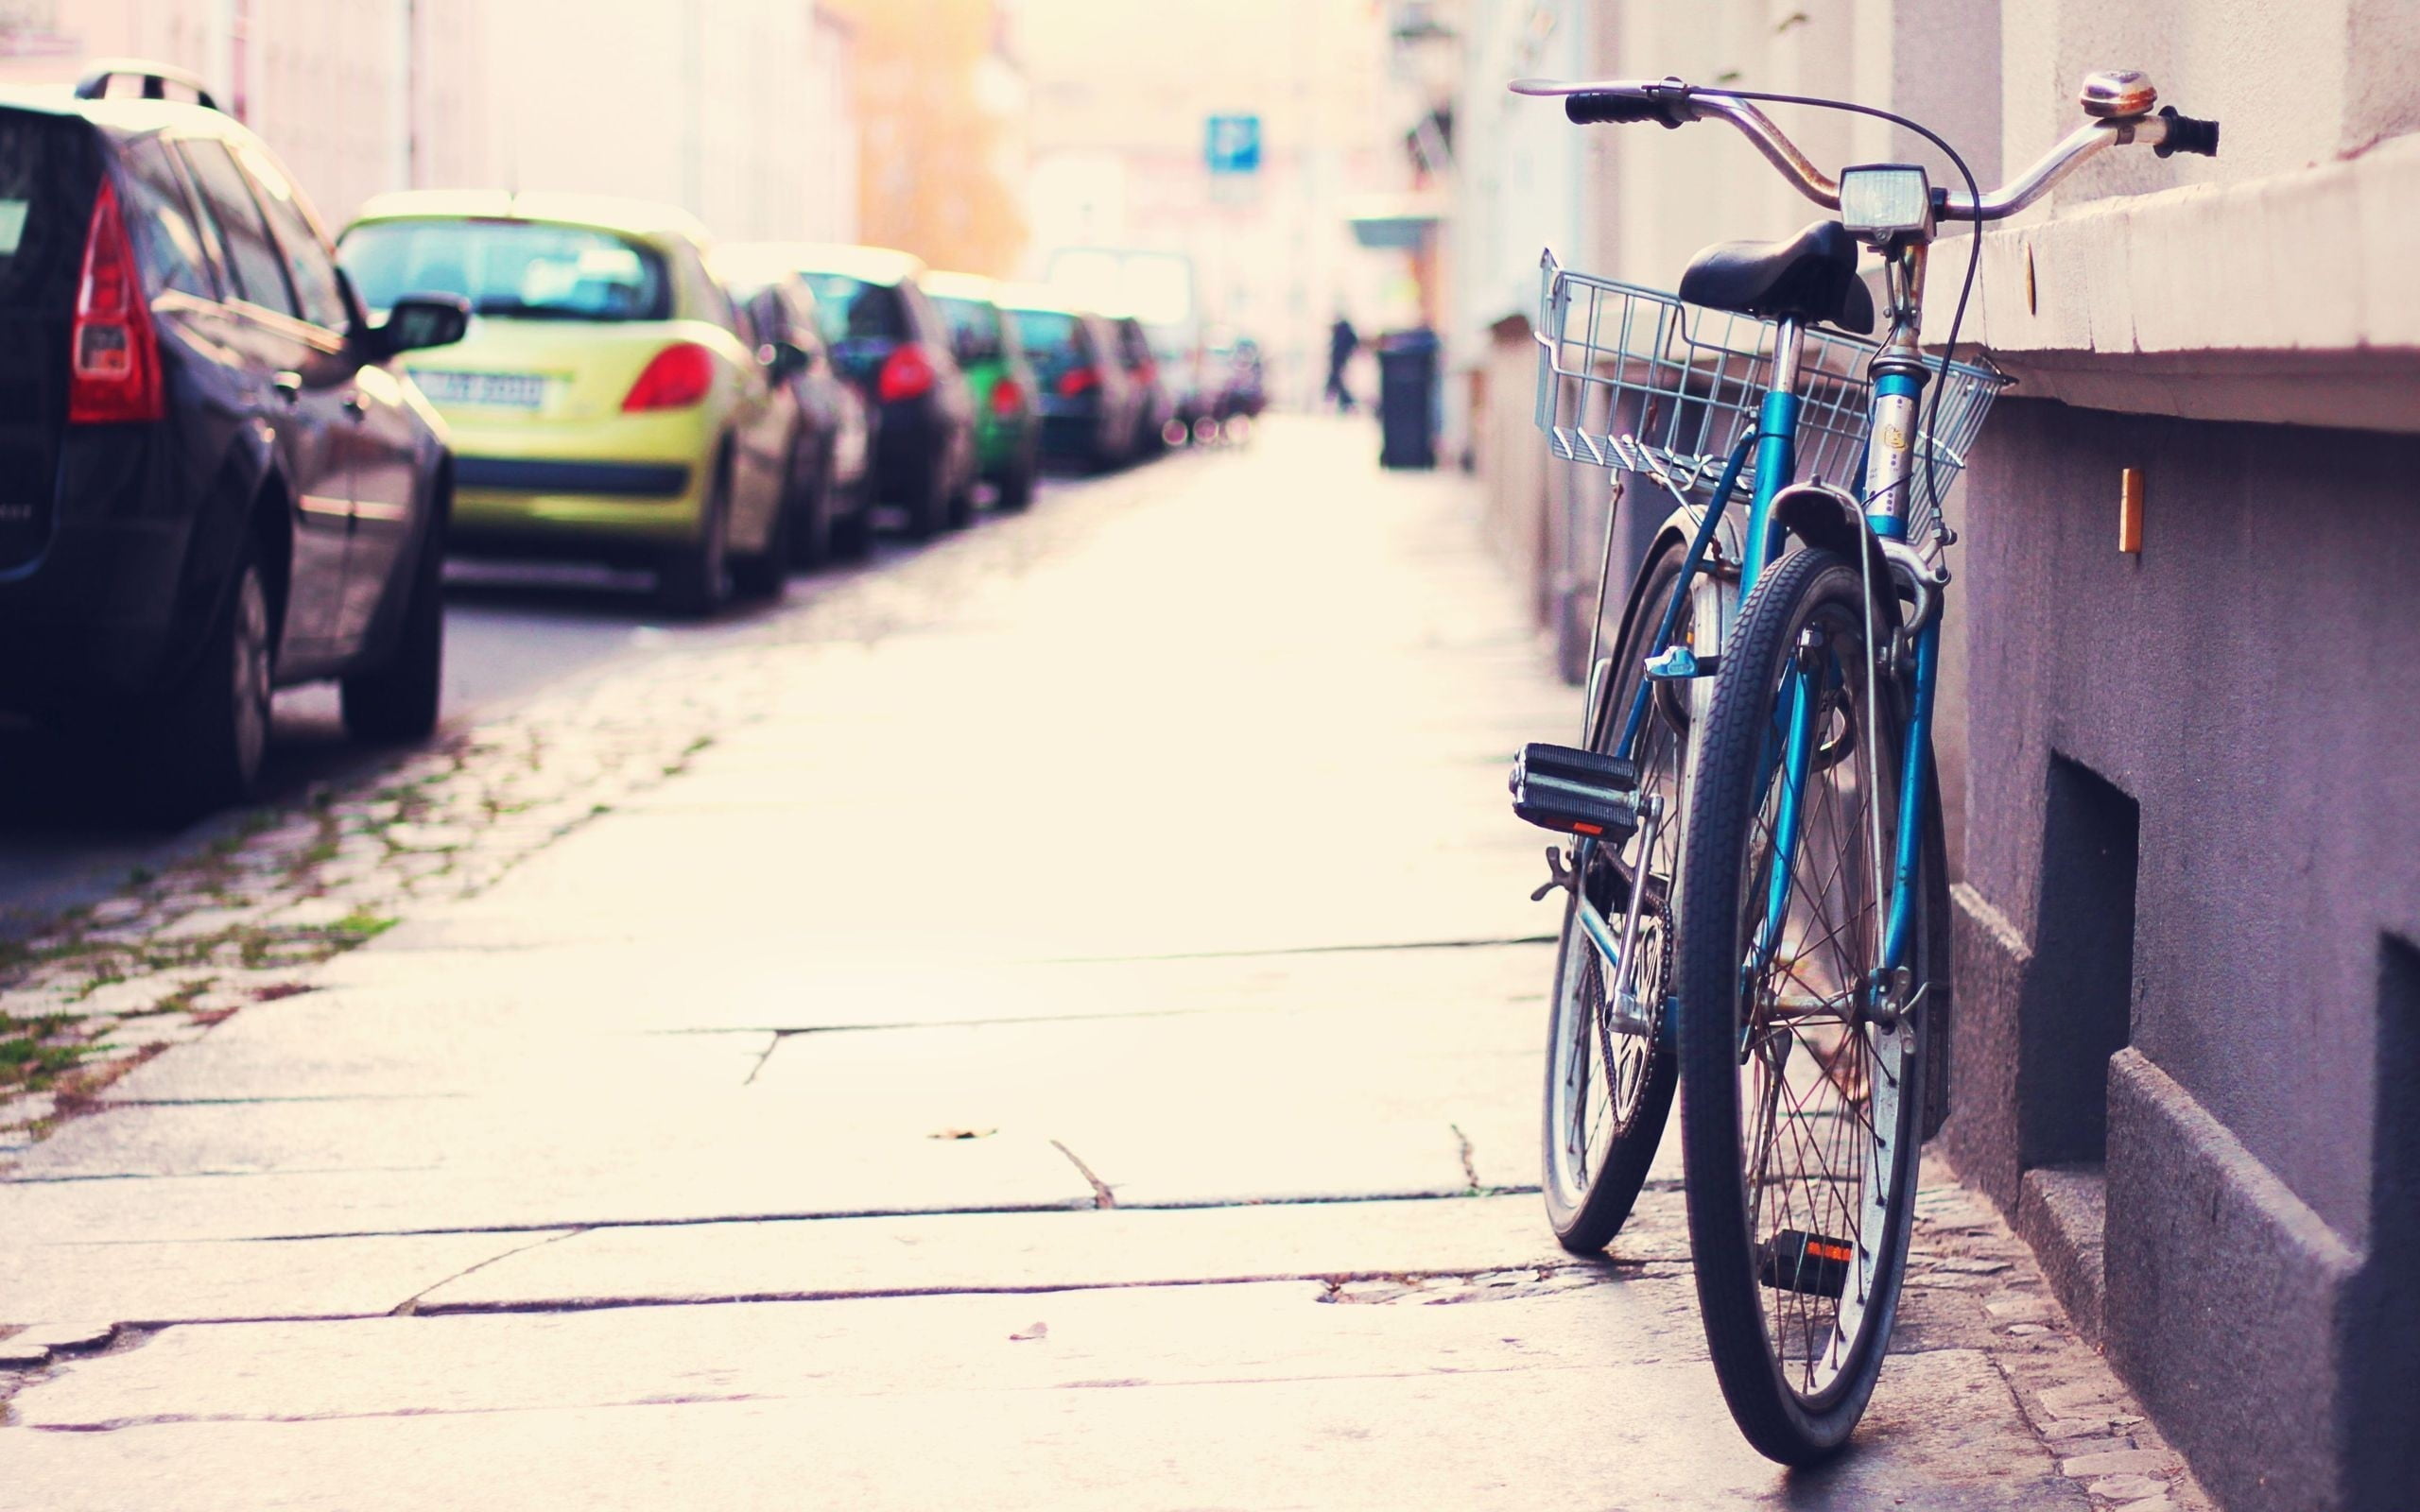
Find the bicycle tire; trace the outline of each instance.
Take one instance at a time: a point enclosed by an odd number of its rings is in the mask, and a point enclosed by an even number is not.
[[[1668,1036],[1621,1036],[1607,1020],[1600,959],[1578,922],[1576,890],[1565,904],[1551,995],[1542,1129],[1542,1194],[1557,1242],[1575,1255],[1602,1251],[1628,1220],[1663,1137],[1677,1078]],[[1673,864],[1681,854],[1681,779],[1686,753],[1686,732],[1669,717],[1669,701],[1651,698],[1650,719],[1641,738],[1641,787],[1666,798],[1667,825],[1646,868],[1653,888],[1642,916],[1642,962],[1654,965],[1649,998],[1660,1001],[1669,987],[1673,936],[1668,907]],[[1643,676],[1642,662],[1662,646],[1649,647],[1679,577],[1683,554],[1677,543],[1649,558],[1612,657],[1616,669],[1596,716],[1588,748],[1609,755],[1619,740],[1627,711]],[[1588,880],[1592,902],[1611,919],[1626,908],[1636,862],[1606,857],[1600,848]],[[1626,1099],[1608,1098],[1605,1146],[1591,1157],[1591,1133],[1572,1121],[1586,1114],[1590,1085],[1615,1085],[1623,1073],[1632,1084]],[[1685,612],[1672,639],[1685,640],[1688,623]],[[1578,1022],[1573,1011],[1585,1003],[1585,1022]],[[1573,1075],[1588,1076],[1588,1084],[1574,1087]]]
[[[1882,909],[1858,799],[1841,799],[1842,786],[1868,787],[1866,756],[1876,762],[1881,811],[1895,822],[1903,707],[1895,687],[1883,692],[1880,730],[1868,729],[1863,686],[1863,588],[1858,567],[1827,550],[1800,550],[1772,566],[1740,608],[1700,740],[1682,900],[1678,1027],[1686,1207],[1702,1319],[1721,1391],[1743,1435],[1765,1456],[1791,1466],[1816,1463],[1841,1449],[1863,1414],[1883,1364],[1897,1305],[1920,1167],[1920,1130],[1932,1042],[1931,1018],[1919,1009],[1887,1031],[1847,1006],[1876,958]],[[1794,655],[1819,674],[1821,730],[1838,731],[1813,753],[1793,866],[1769,966],[1751,992],[1747,966],[1771,897],[1768,801],[1778,802],[1774,730]],[[1945,966],[1936,790],[1929,792],[1910,960],[1927,971]],[[1741,1114],[1753,1103],[1764,1115],[1753,1125]],[[1807,1046],[1791,1082],[1793,1048]]]

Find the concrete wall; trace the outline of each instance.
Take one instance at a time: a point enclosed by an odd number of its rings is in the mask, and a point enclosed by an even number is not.
[[[2395,1506],[2377,1481],[2361,1502],[2344,1451],[2385,1370],[2411,1349],[2378,1326],[2411,1296],[2409,1268],[2388,1242],[2411,1243],[2410,1083],[2420,1074],[2394,972],[2420,939],[2420,765],[2408,728],[2420,700],[2420,519],[2411,496],[2420,439],[2113,415],[2047,403],[2009,402],[1986,442],[1969,485],[1970,728],[1975,770],[1959,923],[1956,1110],[1945,1135],[1963,1173],[2008,1208],[2021,1207],[2030,1168],[2106,1163],[2106,1279],[2079,1276],[2087,1308],[2105,1307],[2108,1351],[2215,1490],[2240,1507]],[[2100,897],[2089,833],[2061,833],[2053,770],[2064,758],[2139,805],[2139,839],[2114,1059],[2072,1016],[2081,930],[2108,920],[2061,919],[2079,894]],[[2144,468],[2148,499],[2142,553],[2117,550],[2118,478],[2127,466]]]
[[[1986,183],[2021,168],[2077,123],[2075,87],[2089,69],[2140,66],[2180,110],[2224,125],[2218,160],[2113,151],[2033,210],[1984,236],[1976,301],[1962,332],[2017,377],[1950,509],[1960,526],[1940,731],[1957,887],[1954,1111],[1944,1140],[1963,1174],[2014,1214],[2070,1306],[2231,1509],[2410,1508],[2420,1496],[2420,1293],[2407,1258],[2420,1243],[2420,765],[2407,727],[2420,704],[2420,9],[2407,0],[1740,0],[1563,6],[1470,0],[1464,111],[1487,123],[1462,164],[1457,359],[1485,369],[1492,443],[1475,449],[1482,472],[1508,452],[1505,330],[1533,245],[1553,240],[1571,265],[1668,288],[1696,248],[1720,238],[1783,235],[1816,216],[1726,130],[1570,129],[1552,107],[1502,100],[1514,73],[1688,77],[1892,105],[1949,135]],[[1547,474],[1504,470],[1492,534],[1536,584],[1542,628],[1570,665],[1569,605],[1555,593],[1596,520]],[[1819,163],[1917,158],[1950,183],[1946,163],[1893,127],[1774,109]],[[2117,551],[2118,476],[2135,466],[2149,479],[2144,551]],[[1967,243],[1938,246],[1927,337],[1943,341]],[[1509,67],[1542,15],[1586,30],[1562,51]],[[1561,134],[1523,163],[1478,155]]]
[[[162,60],[194,72],[276,150],[319,209],[337,227],[367,196],[395,187],[488,181],[496,160],[488,94],[490,60],[479,0],[43,0],[25,9],[24,19],[43,34],[43,44],[0,65],[0,77],[13,83],[65,85],[79,77],[90,58],[128,56]]]
[[[719,237],[786,239],[854,221],[855,177],[833,161],[855,146],[844,86],[845,39],[815,7],[794,0],[513,0],[486,8],[501,182],[512,187],[623,195],[675,203],[698,215]]]

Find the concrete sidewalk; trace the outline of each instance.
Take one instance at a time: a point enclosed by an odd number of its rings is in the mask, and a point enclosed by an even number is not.
[[[2049,1301],[2036,1272],[1982,1205],[1935,1177],[1895,1359],[1855,1450],[1820,1473],[1786,1475],[1737,1440],[1703,1358],[1672,1166],[1605,1262],[1577,1263],[1553,1247],[1532,1190],[1551,905],[1530,903],[1544,840],[1511,820],[1500,774],[1518,742],[1568,730],[1576,695],[1549,680],[1455,479],[1378,475],[1362,426],[1277,422],[1246,452],[1183,458],[1053,500],[683,669],[745,690],[746,716],[685,764],[464,900],[444,902],[125,1076],[0,1183],[0,1318],[23,1325],[0,1444],[0,1507],[851,1506],[2049,1507],[2205,1505]]]

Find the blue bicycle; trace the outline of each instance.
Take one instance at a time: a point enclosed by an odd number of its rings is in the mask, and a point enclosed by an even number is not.
[[[1515,813],[1573,838],[1549,853],[1550,883],[1569,891],[1550,1016],[1543,1188],[1558,1239],[1578,1253],[1602,1248],[1629,1216],[1679,1087],[1687,1214],[1701,1311],[1717,1375],[1736,1421],[1756,1450],[1785,1464],[1815,1462],[1842,1446],[1869,1402],[1893,1330],[1923,1144],[1945,1114],[1950,975],[1946,868],[1931,739],[1949,532],[1939,507],[2006,379],[1987,364],[1925,356],[1918,344],[1928,248],[1943,221],[1991,221],[2021,211],[2099,150],[2126,144],[2215,155],[2218,127],[2162,109],[2142,74],[2118,70],[2086,78],[2083,125],[2012,184],[1983,195],[1952,148],[1912,120],[1846,102],[1664,82],[1517,82],[1516,93],[1560,96],[1575,124],[1728,121],[1831,218],[1780,244],[1723,243],[1698,254],[1672,296],[1545,265],[1538,419],[1556,456],[1594,463],[1651,486],[1673,505],[1623,605],[1612,656],[1593,660],[1582,746],[1529,746],[1512,772]],[[1935,188],[1918,164],[1862,164],[1827,178],[1761,112],[1760,100],[1877,114],[1931,140],[1959,169],[1963,188]],[[1881,256],[1883,335],[1858,263],[1861,247]],[[1976,266],[1968,266],[1944,352],[1954,351]]]

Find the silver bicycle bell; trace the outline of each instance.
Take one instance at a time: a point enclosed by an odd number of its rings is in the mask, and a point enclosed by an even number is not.
[[[2084,114],[2099,119],[2130,119],[2149,115],[2157,100],[2156,90],[2146,74],[2139,70],[2126,69],[2095,72],[2085,77],[2080,91],[2080,103]]]

